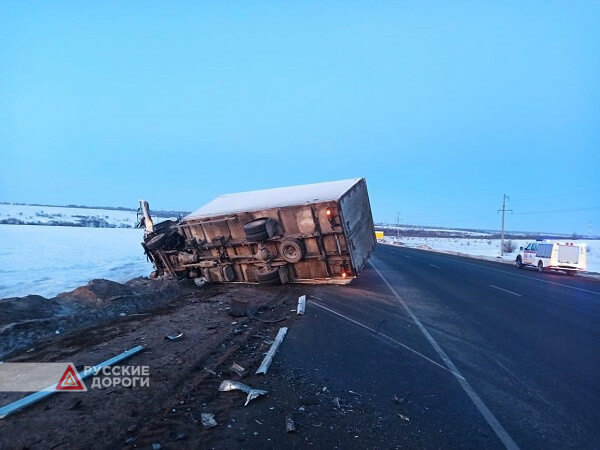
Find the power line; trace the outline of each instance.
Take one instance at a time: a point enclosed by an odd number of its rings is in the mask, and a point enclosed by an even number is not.
[[[527,215],[546,214],[557,213],[568,212],[583,211],[600,209],[600,206],[593,206],[595,207],[575,208],[568,209],[554,210],[541,211],[525,212],[518,212],[514,214],[518,215]]]
[[[574,192],[557,194],[541,196],[529,197],[522,197],[524,198],[519,197],[518,199],[512,200],[517,202],[526,201],[537,200],[557,198],[567,197],[571,196],[591,193],[600,192],[600,189],[592,189],[594,190],[589,190]]]

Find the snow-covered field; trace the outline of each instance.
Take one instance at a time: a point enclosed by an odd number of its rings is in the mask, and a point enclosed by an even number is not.
[[[122,282],[138,276],[148,276],[153,269],[151,264],[147,261],[140,244],[143,239],[143,231],[139,229],[111,228],[96,228],[26,225],[0,225],[0,298],[37,294],[50,297],[85,284],[92,279],[101,278]]]
[[[494,258],[500,258],[500,239],[492,239],[459,238],[417,237],[400,237],[400,243],[406,246],[415,248],[426,247],[436,251],[458,253],[467,255]],[[588,272],[593,272],[600,273],[600,240],[588,240],[580,242],[585,242],[589,249],[587,256]],[[517,249],[511,254],[505,254],[503,258],[508,261],[514,261],[517,253],[520,246],[525,246],[532,240],[520,240],[516,239],[515,242]],[[396,238],[385,236],[385,241],[392,244]]]
[[[64,207],[0,204],[0,223],[29,224],[54,225],[69,225],[108,228],[130,228],[135,227],[137,220],[136,212],[132,211]]]

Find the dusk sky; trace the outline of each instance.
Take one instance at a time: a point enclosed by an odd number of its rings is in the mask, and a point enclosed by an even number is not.
[[[366,176],[375,221],[395,222],[399,210],[402,223],[497,229],[500,225],[499,209],[503,193],[510,195],[514,214],[506,219],[508,230],[536,230],[600,234],[600,2],[156,2],[1,2],[0,11],[0,201],[137,207],[138,198],[146,198],[152,208],[192,210],[223,193]]]

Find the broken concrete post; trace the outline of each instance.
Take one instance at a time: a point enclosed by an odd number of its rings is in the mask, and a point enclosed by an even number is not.
[[[287,326],[280,328],[276,337],[269,350],[265,356],[261,364],[255,373],[256,374],[266,374],[272,361],[275,354],[278,348],[281,344],[288,330]]]
[[[297,311],[297,315],[303,315],[305,311],[306,299],[306,295],[303,295],[299,297],[298,302]]]

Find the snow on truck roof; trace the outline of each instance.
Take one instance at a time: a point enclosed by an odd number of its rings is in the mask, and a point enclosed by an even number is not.
[[[263,210],[272,208],[292,206],[337,200],[354,185],[359,182],[361,178],[343,180],[276,188],[221,195],[185,217],[183,221],[221,215]]]

